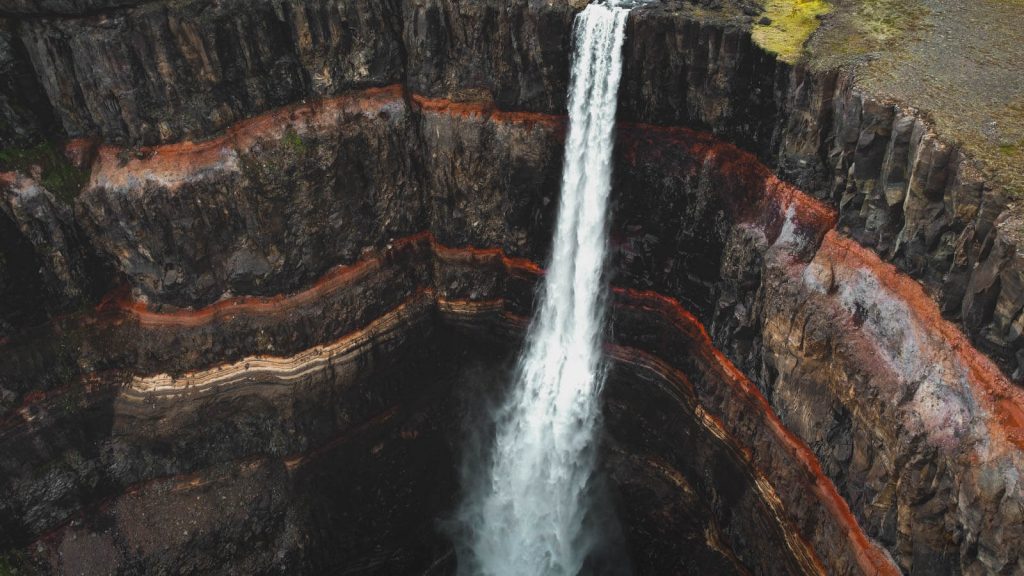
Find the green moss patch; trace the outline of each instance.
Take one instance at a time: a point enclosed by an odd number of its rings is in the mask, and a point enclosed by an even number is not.
[[[922,29],[927,12],[920,0],[846,0],[837,3],[835,12],[828,18],[828,34],[819,34],[809,47],[814,63],[819,67],[833,67],[853,62],[865,56],[894,48],[898,41],[910,34]],[[887,57],[899,57],[897,53]]]
[[[15,171],[30,175],[35,171],[34,167],[41,171],[40,184],[62,201],[72,203],[88,180],[88,173],[73,166],[53,142],[44,142],[29,148],[16,148],[0,149],[0,171]]]
[[[803,53],[805,43],[811,35],[819,26],[821,17],[830,12],[832,6],[823,0],[766,0],[762,17],[755,25],[752,34],[753,40],[763,48],[778,55],[781,60],[791,63],[796,62]]]
[[[289,127],[285,133],[283,142],[286,147],[293,152],[301,156],[306,154],[308,149],[305,141],[293,128]]]
[[[0,553],[0,576],[20,576],[27,575],[30,573],[22,551],[11,551]]]

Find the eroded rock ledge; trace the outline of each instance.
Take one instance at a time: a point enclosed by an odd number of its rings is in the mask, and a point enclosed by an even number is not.
[[[429,227],[446,240],[501,246],[513,253],[541,257],[557,188],[563,117],[499,110],[493,102],[454,102],[411,95],[394,86],[285,109],[242,123],[221,137],[201,143],[140,149],[134,159],[125,159],[123,149],[103,147],[88,190],[79,203],[81,219],[103,252],[117,255],[119,267],[148,298],[180,305],[203,304],[225,293],[269,293],[301,287],[337,261],[352,261],[362,247]],[[948,316],[959,317],[959,302],[971,313],[963,317],[966,332],[1015,377],[1015,302],[1012,240],[1014,219],[1005,216],[998,226],[967,223],[976,217],[988,220],[996,216],[979,180],[968,183],[969,163],[961,158],[955,177],[937,172],[937,151],[951,152],[919,122],[906,115],[899,122],[914,134],[899,141],[911,147],[901,152],[893,144],[871,154],[883,159],[887,176],[877,178],[864,171],[843,189],[903,190],[895,204],[916,214],[914,223],[901,216],[886,235],[872,235],[876,216],[854,216],[848,200],[840,202],[840,228],[922,280]],[[672,150],[710,158],[716,145],[694,133],[642,124],[624,124],[618,175],[623,201],[643,203],[628,194],[652,173],[671,174],[680,160],[652,147],[652,138],[677,142]],[[757,188],[768,175],[753,158],[743,158],[735,169],[741,181],[729,186]],[[963,228],[972,238],[943,236],[958,246],[953,270],[942,268],[953,253],[936,243],[936,236],[919,236],[910,229],[938,231]],[[195,223],[185,232],[174,222],[154,221],[154,215],[179,212],[191,221],[201,209],[204,227],[219,232],[195,234]],[[948,208],[960,218],[960,224],[944,224],[938,206],[923,199],[945,194],[933,186],[948,186],[956,196]],[[181,245],[181,234],[207,243],[192,254],[168,254],[169,247],[149,245],[155,235],[160,243]],[[639,154],[663,159],[665,166],[630,167],[628,156]],[[505,223],[494,222],[485,212],[499,208],[507,214]],[[469,230],[471,238],[446,237],[446,230]],[[163,192],[174,190],[175,204],[161,206]],[[232,206],[238,214],[202,209],[206,206]],[[668,189],[661,198],[670,206],[681,204]],[[128,244],[141,237],[149,256]],[[252,237],[278,234],[273,246]],[[850,92],[854,107],[864,107],[863,96]],[[291,183],[300,200],[280,194]],[[893,251],[884,236],[904,246]],[[354,199],[339,206],[334,197]],[[278,278],[286,276],[293,284],[284,286]],[[897,169],[908,179],[895,181]],[[643,182],[662,189],[665,183]]]
[[[420,235],[399,241],[389,249],[331,274],[308,290],[286,298],[226,301],[199,311],[155,313],[141,306],[110,301],[95,323],[86,325],[91,341],[103,341],[94,354],[110,349],[149,360],[151,369],[171,369],[186,362],[208,367],[172,375],[105,371],[90,378],[102,393],[85,401],[85,412],[112,395],[113,436],[107,440],[133,456],[108,462],[101,454],[92,465],[103,489],[114,490],[112,518],[121,525],[135,507],[164,507],[195,492],[202,502],[213,483],[253,486],[252,474],[289,485],[275,470],[275,460],[293,475],[324,449],[316,446],[332,427],[364,435],[366,426],[380,427],[395,415],[360,423],[358,395],[370,394],[365,379],[373,365],[389,365],[396,350],[416,345],[415,332],[435,321],[470,338],[515,343],[526,321],[539,268],[529,261],[507,258],[497,250],[451,249]],[[700,323],[672,299],[639,291],[617,290],[613,323],[617,341],[608,348],[616,366],[609,387],[609,430],[614,448],[608,459],[612,477],[631,499],[651,490],[664,492],[659,504],[692,507],[709,524],[693,533],[669,520],[642,519],[656,510],[629,509],[637,547],[652,547],[644,562],[662,562],[645,569],[713,569],[739,573],[752,569],[772,573],[897,573],[887,555],[866,537],[805,444],[784,429],[756,388],[715,349]],[[67,497],[24,500],[33,484],[52,482],[53,477],[26,475],[25,463],[53,457],[35,449],[13,451],[6,488],[9,516],[33,523],[28,533],[46,531],[66,513]],[[4,426],[4,445],[12,449],[25,435],[62,439],[77,418],[59,412],[68,391],[60,391],[20,409]],[[144,528],[97,529],[96,522],[71,522],[45,537],[39,554],[67,570],[76,556],[56,556],[85,540],[115,551],[126,545],[123,538],[147,539]],[[235,430],[266,410],[257,401],[274,407],[271,428],[284,424],[281,448],[259,443],[261,432],[225,439],[224,427]],[[178,477],[156,481],[182,496],[161,497],[150,487],[131,487],[146,480],[144,462],[177,471]],[[233,400],[255,407],[224,418],[214,430],[197,424],[215,407]],[[333,394],[345,394],[319,410],[337,410],[348,418],[311,418],[300,406],[324,402]],[[704,554],[690,561],[678,540],[699,537]],[[166,459],[157,448],[166,441],[190,459]],[[236,472],[206,468],[223,458],[240,462]],[[68,489],[83,490],[88,479],[74,474]],[[219,356],[233,345],[237,359],[224,364]],[[234,538],[216,524],[199,528]],[[284,432],[292,419],[305,433]],[[720,501],[720,506],[702,510],[697,502]],[[312,320],[320,327],[320,333],[303,330]],[[176,357],[181,347],[201,356]],[[143,561],[164,560],[166,556],[152,552]],[[128,471],[112,465],[119,460],[130,465]],[[311,446],[297,455],[290,446]],[[341,338],[318,342],[341,330]],[[663,535],[651,540],[651,526]],[[178,515],[167,512],[169,522],[178,522]]]
[[[401,83],[412,93],[463,101],[491,97],[501,109],[558,114],[563,111],[571,21],[578,4],[559,0],[468,3],[445,0],[362,1],[300,0],[251,2],[195,0],[174,3],[101,0],[30,2],[6,0],[0,8],[17,19],[6,33],[12,65],[35,72],[41,86],[13,86],[4,93],[10,109],[25,111],[25,133],[37,131],[46,111],[30,111],[37,102],[48,101],[67,135],[146,144],[207,136],[269,109],[306,99],[329,98],[355,89]],[[622,117],[631,121],[705,128],[751,151],[803,189],[840,207],[842,229],[924,283],[940,302],[944,315],[962,322],[973,341],[1019,379],[1021,341],[1022,272],[1016,255],[1021,217],[1007,206],[1011,198],[954,145],[936,135],[918,111],[863,93],[848,73],[819,72],[778,62],[750,41],[748,29],[760,8],[745,2],[688,2],[669,0],[636,10],[630,20],[620,109]]]
[[[657,291],[686,304],[708,325],[716,343],[756,384],[783,420],[808,442],[868,533],[882,542],[906,571],[1011,570],[1020,562],[1012,543],[1021,538],[1011,502],[1020,501],[1019,392],[940,315],[935,303],[914,284],[859,245],[831,233],[835,212],[777,178],[751,155],[693,130],[626,123],[620,125],[614,196],[615,283],[625,288]],[[152,322],[182,323],[184,332],[165,338],[155,332],[113,343],[101,339],[85,366],[130,366],[132,371],[188,371],[240,359],[257,351],[294,354],[332,339],[301,341],[306,335],[339,334],[331,313],[307,318],[301,329],[284,329],[275,318],[248,325],[247,307],[275,309],[280,301],[224,302],[201,309],[202,322],[178,305],[201,304],[233,294],[270,294],[301,289],[340,261],[354,264],[339,276],[358,275],[360,254],[367,245],[393,246],[406,230],[430,229],[443,246],[495,246],[514,257],[541,258],[550,235],[564,122],[562,117],[499,111],[493,105],[428,99],[391,87],[287,109],[252,120],[214,141],[143,149],[135,159],[118,159],[118,148],[101,148],[90,188],[78,202],[77,213],[93,241],[118,262],[136,293],[159,311]],[[370,291],[346,299],[364,304],[338,317],[373,319],[384,313]],[[382,279],[377,291],[405,291],[418,275]],[[219,334],[238,324],[247,344],[219,344]],[[312,310],[331,309],[315,287],[304,293]],[[460,283],[439,279],[433,285],[439,297]],[[114,349],[122,352],[116,362],[102,357]],[[892,325],[891,318],[908,318],[908,326]]]

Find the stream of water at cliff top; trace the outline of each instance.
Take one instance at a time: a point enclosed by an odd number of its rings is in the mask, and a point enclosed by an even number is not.
[[[599,398],[605,370],[602,354],[602,340],[607,304],[604,270],[606,255],[607,204],[610,188],[613,136],[627,8],[603,3],[590,5],[577,16],[574,25],[574,51],[569,96],[569,120],[559,212],[552,254],[510,394],[497,415],[495,435],[488,464],[466,493],[459,515],[467,536],[459,559],[460,573],[493,576],[577,575],[599,542],[593,531],[586,529],[600,417]]]

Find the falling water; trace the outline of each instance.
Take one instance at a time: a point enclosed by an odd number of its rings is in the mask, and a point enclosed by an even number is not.
[[[606,208],[610,187],[613,136],[627,8],[602,3],[590,5],[577,16],[574,28],[575,50],[569,98],[569,127],[556,236],[537,311],[531,325],[510,395],[499,414],[489,467],[468,493],[460,512],[468,533],[468,559],[459,554],[462,571],[494,576],[515,575],[578,575],[597,541],[584,527],[589,508],[599,416],[599,395],[604,379],[601,345],[606,305],[603,272],[606,255]]]

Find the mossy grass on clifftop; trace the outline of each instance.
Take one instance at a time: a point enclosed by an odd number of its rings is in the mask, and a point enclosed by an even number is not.
[[[904,35],[918,28],[926,12],[920,0],[764,0],[763,14],[754,24],[751,37],[763,48],[778,55],[784,62],[793,63],[805,56],[805,46],[810,53],[811,63],[820,68],[827,68],[841,65],[890,47]],[[820,34],[814,34],[824,23],[825,30]],[[808,44],[813,35],[816,41]]]
[[[810,64],[819,70],[852,64],[868,59],[876,59],[882,57],[899,58],[899,43],[910,39],[913,35],[926,29],[926,18],[928,12],[923,0],[832,0],[833,10],[823,22],[822,29],[807,46]]]
[[[765,0],[763,16],[755,23],[752,33],[753,40],[763,48],[778,55],[781,60],[791,63],[797,62],[803,53],[805,43],[819,25],[821,17],[831,11],[831,5],[823,0]]]
[[[992,187],[1005,189],[1013,199],[1024,197],[1024,54],[1023,0],[832,0],[834,8],[807,44],[808,65],[817,70],[854,68],[858,87],[874,97],[894,101],[924,113],[942,139],[956,145],[978,161]]]
[[[36,178],[40,184],[60,200],[71,204],[88,180],[88,173],[75,167],[65,156],[54,142],[45,141],[34,146],[26,148],[10,148],[0,149],[0,171],[16,171]]]

